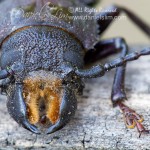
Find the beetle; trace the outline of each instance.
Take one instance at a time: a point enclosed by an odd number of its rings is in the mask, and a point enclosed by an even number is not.
[[[38,129],[42,126],[48,128],[46,132],[48,134],[52,133],[64,127],[74,115],[77,108],[76,94],[82,94],[84,86],[82,79],[87,78],[95,78],[103,76],[108,71],[114,68],[117,68],[112,90],[111,100],[114,106],[119,106],[123,113],[127,127],[132,128],[137,127],[139,133],[149,133],[149,130],[146,130],[142,124],[143,117],[127,106],[122,102],[127,98],[124,89],[124,82],[126,63],[137,59],[141,56],[150,54],[150,48],[145,48],[139,52],[135,52],[128,54],[128,46],[126,42],[123,38],[115,38],[102,41],[99,37],[113,21],[113,18],[119,16],[122,11],[150,38],[150,27],[146,24],[132,12],[125,8],[120,7],[113,5],[105,9],[113,11],[106,11],[96,14],[93,12],[88,13],[89,16],[93,16],[96,18],[92,20],[84,19],[75,19],[74,16],[79,16],[80,18],[86,14],[83,10],[90,7],[96,1],[92,0],[78,0],[74,1],[60,0],[36,0],[30,1],[16,0],[10,4],[10,1],[5,0],[0,3],[5,3],[9,4],[6,8],[1,8],[1,10],[11,10],[9,14],[5,15],[1,22],[0,31],[0,43],[1,53],[0,64],[1,68],[0,75],[1,80],[0,85],[2,92],[6,94],[8,98],[7,105],[8,111],[12,118],[19,124],[28,130],[36,134],[40,134],[42,132]],[[103,65],[99,64],[88,69],[85,69],[86,64],[91,63],[110,55],[121,52],[120,57],[110,62]],[[104,20],[100,18],[112,16],[111,18]],[[80,11],[79,11],[75,8],[80,8]]]

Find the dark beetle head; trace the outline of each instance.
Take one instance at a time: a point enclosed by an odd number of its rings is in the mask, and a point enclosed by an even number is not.
[[[9,96],[8,104],[7,104],[9,112],[14,119],[15,120],[25,128],[35,133],[40,133],[37,127],[39,127],[43,126],[48,127],[47,134],[52,133],[60,129],[68,123],[68,122],[75,113],[75,111],[77,107],[77,102],[74,89],[76,88],[74,84],[69,81],[69,77],[67,77],[68,81],[64,79],[59,78],[53,75],[48,72],[42,70],[40,71],[36,71],[29,74],[23,81],[23,83],[15,83],[11,89]]]
[[[48,126],[48,130],[47,133],[51,133],[63,127],[70,119],[74,115],[77,105],[75,94],[76,96],[76,90],[81,89],[80,82],[80,78],[72,79],[75,75],[74,71],[74,67],[71,67],[68,63],[72,64],[77,67],[82,68],[83,64],[83,59],[84,55],[83,46],[79,40],[71,33],[64,29],[58,27],[39,25],[33,25],[20,28],[14,32],[3,42],[2,47],[3,52],[0,62],[3,70],[9,66],[11,71],[14,81],[8,88],[9,98],[7,106],[10,114],[17,122],[27,129],[35,133],[39,133],[37,127]]]

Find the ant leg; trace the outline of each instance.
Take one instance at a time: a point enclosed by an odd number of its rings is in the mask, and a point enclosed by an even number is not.
[[[145,23],[137,16],[132,12],[129,10],[123,7],[119,7],[114,5],[112,6],[108,6],[110,7],[106,8],[106,10],[110,10],[109,12],[107,11],[106,12],[104,11],[98,14],[97,17],[98,18],[97,22],[99,25],[99,34],[102,34],[112,22],[114,19],[115,21],[115,17],[119,16],[121,12],[123,12],[139,27],[149,38],[150,36],[150,29],[149,25],[148,25]]]

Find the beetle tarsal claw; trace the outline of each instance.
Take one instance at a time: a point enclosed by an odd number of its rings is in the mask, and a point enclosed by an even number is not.
[[[127,127],[128,128],[132,129],[135,128],[136,123],[135,122],[133,119],[125,118],[124,116],[125,123]]]
[[[137,127],[137,129],[141,136],[141,133],[150,133],[150,131],[145,129],[145,128],[142,124],[142,123],[144,120],[143,116],[138,114],[133,110],[129,108],[129,107],[122,103],[117,104],[119,105],[120,109],[121,109],[124,116],[124,120],[127,127],[128,128],[132,129],[136,127]]]

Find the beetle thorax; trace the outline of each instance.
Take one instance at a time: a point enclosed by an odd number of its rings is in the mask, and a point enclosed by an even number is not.
[[[25,70],[28,72],[38,70],[40,69],[47,70],[54,72],[57,72],[63,62],[72,60],[72,58],[68,59],[68,54],[69,52],[70,58],[71,56],[70,52],[73,51],[74,58],[78,58],[81,57],[81,53],[82,47],[80,41],[75,37],[66,31],[60,28],[47,26],[28,26],[17,30],[8,37],[3,41],[2,46],[3,53],[1,61],[2,63],[2,67],[8,67],[6,66],[11,65],[14,63],[11,58],[11,60],[7,59],[7,63],[5,57],[6,53],[9,53],[13,51],[14,53],[17,52],[18,57],[14,59],[20,63],[20,62],[25,66]],[[16,57],[15,53],[13,57]],[[79,55],[79,57],[77,56],[75,55]],[[76,61],[74,62],[78,62],[80,61]]]

